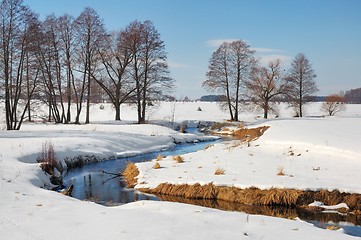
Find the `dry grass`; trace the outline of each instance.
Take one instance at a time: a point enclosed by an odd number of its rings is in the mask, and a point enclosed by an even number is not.
[[[216,170],[214,174],[217,175],[224,175],[225,174],[225,170],[221,168],[220,168],[216,169]]]
[[[51,141],[45,141],[42,145],[41,155],[40,156],[37,161],[40,163],[40,166],[42,170],[51,175],[54,175],[54,169],[57,168],[57,162],[55,154],[54,146]]]
[[[186,133],[186,126],[182,125],[181,127],[180,125],[180,131],[179,129],[180,133]]]
[[[263,190],[254,187],[245,189],[241,189],[233,187],[219,187],[212,184],[202,185],[198,183],[193,185],[184,184],[180,185],[174,185],[166,183],[162,183],[154,189],[141,189],[141,191],[154,194],[177,196],[194,199],[215,199],[230,202],[257,205],[265,205],[270,206],[274,205],[285,206],[297,206],[304,207],[315,201],[319,201],[323,202],[327,205],[335,205],[342,202],[347,204],[350,209],[347,211],[351,211],[356,215],[361,215],[361,194],[340,193],[339,191],[329,191],[325,190],[317,191],[306,191],[291,189],[277,189],[275,188]]]
[[[177,162],[178,163],[183,163],[184,162],[184,158],[183,157],[178,155],[179,156],[173,156],[173,160]]]
[[[206,150],[214,146],[214,144],[210,144],[211,145],[207,145],[205,148],[205,150]]]
[[[277,176],[285,176],[284,169],[284,167],[279,167],[278,169]]]
[[[137,176],[139,175],[139,171],[138,169],[134,163],[130,162],[131,163],[128,163],[123,173],[122,174],[125,178],[125,182],[126,180],[127,187],[131,188],[135,186],[137,183]]]
[[[263,127],[251,128],[242,128],[235,131],[234,131],[233,135],[241,140],[245,142],[249,142],[253,141],[257,139],[264,134],[264,132],[270,127],[268,126],[261,126]]]
[[[159,163],[157,161],[153,167],[153,169],[160,169],[161,167]]]
[[[230,126],[230,123],[224,122],[220,123],[215,123],[212,125],[210,129],[213,130],[220,130],[224,127],[226,126]]]
[[[158,154],[156,160],[156,161],[160,161],[165,158],[165,157],[160,154]]]

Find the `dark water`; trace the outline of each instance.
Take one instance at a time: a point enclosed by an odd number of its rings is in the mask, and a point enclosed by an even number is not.
[[[311,212],[304,209],[275,206],[252,206],[248,205],[215,200],[203,200],[187,199],[179,197],[167,196],[157,196],[145,194],[135,190],[126,188],[124,179],[116,174],[124,170],[128,162],[142,162],[149,161],[156,158],[160,153],[162,156],[177,155],[198,151],[216,142],[205,142],[181,144],[172,149],[164,151],[156,152],[134,157],[124,158],[108,161],[95,163],[83,166],[84,167],[69,170],[64,178],[64,184],[67,186],[74,185],[72,196],[78,199],[92,201],[107,206],[113,206],[141,200],[155,200],[177,202],[230,211],[238,211],[250,214],[264,215],[292,219],[297,217],[313,224],[317,227],[326,228],[330,226],[336,226],[344,229],[347,234],[361,237],[361,217],[350,214]]]

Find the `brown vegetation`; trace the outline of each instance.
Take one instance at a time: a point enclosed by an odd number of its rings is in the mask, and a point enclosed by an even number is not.
[[[334,94],[326,97],[325,102],[323,102],[321,109],[323,111],[326,113],[330,116],[332,116],[336,114],[345,110],[346,101],[345,97],[340,94]]]
[[[225,174],[225,170],[221,168],[220,168],[216,169],[216,170],[214,174],[217,175],[224,175]]]
[[[55,153],[54,146],[51,141],[46,141],[42,144],[42,148],[40,158],[39,156],[38,161],[42,170],[51,175],[54,175],[54,171],[57,167],[58,164],[56,158]]]
[[[177,196],[194,199],[215,199],[230,202],[257,205],[262,205],[271,206],[275,205],[280,206],[293,206],[306,207],[314,201],[319,201],[323,202],[327,205],[335,205],[341,203],[345,203],[349,206],[350,210],[356,214],[361,214],[361,194],[342,193],[338,191],[333,191],[331,192],[326,190],[316,191],[307,191],[292,189],[277,189],[275,188],[263,190],[253,187],[245,189],[241,189],[234,187],[222,187],[216,186],[211,183],[204,185],[200,185],[199,183],[192,185],[185,184],[179,185],[174,185],[166,183],[162,183],[153,189],[140,189],[141,191],[154,194]]]
[[[161,167],[159,163],[157,161],[153,167],[153,169],[160,169]]]
[[[243,141],[248,142],[254,141],[264,134],[264,132],[270,127],[268,126],[261,126],[263,127],[251,128],[241,128],[235,131],[234,131],[233,135],[237,138]]]
[[[283,167],[279,167],[278,169],[277,176],[284,176],[285,175],[284,170],[284,168]]]
[[[137,184],[137,176],[139,175],[139,171],[135,164],[131,162],[129,163],[128,163],[125,169],[122,174],[125,178],[126,183],[128,187],[132,188],[133,187]]]
[[[158,161],[160,161],[165,157],[160,154],[158,154],[156,160]]]
[[[184,162],[184,158],[183,157],[178,155],[179,156],[173,156],[173,160],[177,162],[178,163],[183,163]]]

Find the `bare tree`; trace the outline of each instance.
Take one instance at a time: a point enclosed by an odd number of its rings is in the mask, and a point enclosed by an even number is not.
[[[116,111],[115,120],[120,120],[120,108],[122,103],[129,99],[136,90],[130,75],[130,65],[133,59],[134,53],[131,51],[130,40],[132,33],[130,28],[125,28],[127,29],[108,35],[105,39],[104,47],[100,50],[99,54],[104,68],[94,76],[93,76],[96,81],[102,88],[106,92]]]
[[[283,95],[287,95],[291,88],[289,83],[285,79],[282,73],[281,66],[281,61],[278,59],[269,62],[268,67],[255,66],[252,72],[250,79],[245,82],[245,85],[249,99],[251,99],[254,104],[262,109],[264,113],[264,118],[268,118],[269,111],[276,112],[273,105],[277,100],[277,98]]]
[[[72,85],[75,80],[73,72],[74,50],[75,47],[74,44],[75,39],[74,34],[74,23],[73,25],[74,20],[72,16],[66,14],[59,17],[58,22],[59,42],[62,54],[62,65],[66,72],[66,91],[67,107],[66,114],[65,123],[71,122],[71,111],[72,89]]]
[[[41,66],[43,83],[44,87],[44,91],[46,96],[49,108],[49,122],[52,118],[57,123],[62,123],[66,121],[65,112],[64,99],[63,101],[64,96],[63,85],[64,87],[61,58],[60,39],[58,28],[58,19],[53,15],[49,15],[45,20],[42,25],[43,32],[38,42],[40,47],[39,46],[38,58]]]
[[[28,7],[24,6],[22,0],[2,0],[0,7],[0,60],[1,72],[0,79],[4,87],[5,95],[5,110],[7,130],[19,130],[20,128],[27,110],[30,106],[30,98],[35,88],[36,84],[30,84],[30,64],[32,51],[29,44],[29,41],[31,33],[29,30],[31,26],[37,23],[37,17]],[[27,99],[24,99],[24,94],[23,94],[26,82],[28,85],[28,90],[26,95]],[[36,81],[35,77],[32,81]]]
[[[241,91],[242,83],[249,78],[252,69],[255,63],[254,56],[254,52],[243,40],[238,40],[230,43],[226,42],[222,43],[220,47],[213,53],[209,63],[206,81],[202,82],[204,87],[211,91],[217,91],[221,94],[226,96],[227,100],[227,107],[230,114],[231,121],[238,121],[240,97],[241,97]]]
[[[334,94],[326,97],[325,102],[323,102],[321,109],[322,111],[326,112],[329,116],[333,116],[338,113],[344,111],[346,107],[346,101],[345,97],[341,94]]]
[[[167,57],[165,50],[165,46],[158,33],[151,21],[148,20],[142,23],[138,21],[133,22],[126,28],[130,30],[129,42],[133,56],[132,67],[132,77],[135,83],[135,101],[137,105],[138,119],[138,123],[145,123],[146,119],[146,109],[148,103],[154,100],[160,99],[170,92],[174,89],[174,80],[169,77],[168,65],[166,61]]]
[[[97,49],[101,45],[105,35],[105,30],[102,21],[97,13],[94,9],[88,7],[84,9],[84,10],[80,15],[75,21],[75,25],[79,49],[78,55],[80,54],[79,58],[82,66],[80,70],[82,74],[82,85],[81,89],[84,90],[86,86],[87,93],[86,116],[85,124],[89,123],[90,110],[91,90],[92,77],[93,75],[99,60],[100,60]],[[76,122],[79,123],[79,118],[81,107],[82,96],[81,95],[80,103],[80,107],[78,111]]]
[[[311,64],[307,58],[304,54],[300,53],[294,59],[291,64],[291,67],[288,74],[287,79],[292,88],[290,92],[290,97],[291,103],[295,110],[297,115],[301,118],[303,115],[303,108],[305,104],[309,101],[311,96],[318,91],[318,89],[315,81],[316,75],[313,69]]]
[[[357,89],[352,89],[345,92],[345,98],[348,104],[349,103],[357,104],[361,103],[361,88],[355,88]]]

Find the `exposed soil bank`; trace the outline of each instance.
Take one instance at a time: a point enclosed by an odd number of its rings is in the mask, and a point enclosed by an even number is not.
[[[308,205],[315,201],[320,201],[329,206],[341,203],[346,203],[349,209],[338,209],[338,211],[345,212],[352,212],[359,215],[361,214],[361,194],[342,193],[336,190],[332,191],[323,190],[317,191],[306,191],[294,189],[279,189],[275,188],[263,190],[253,187],[245,189],[242,189],[234,187],[216,186],[211,183],[204,185],[200,185],[199,183],[192,185],[185,184],[177,185],[167,183],[163,183],[152,189],[147,188],[137,189],[142,192],[159,195],[179,196],[180,197],[192,199],[206,199],[221,200],[229,202],[253,205],[260,205],[271,206],[275,205],[293,207],[302,207],[309,208]],[[136,178],[139,173],[137,168],[133,163],[126,168],[123,174],[129,187],[134,187],[137,180]]]

